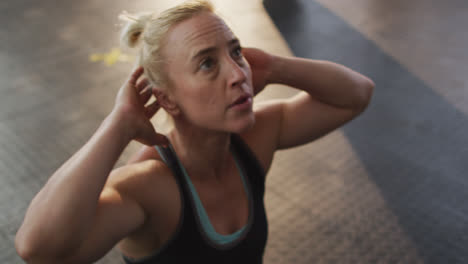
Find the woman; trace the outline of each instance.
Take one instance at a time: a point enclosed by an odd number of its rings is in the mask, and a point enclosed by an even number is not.
[[[339,127],[362,112],[369,103],[374,85],[368,78],[341,65],[329,62],[276,56],[253,48],[241,49],[239,41],[222,20],[214,14],[211,5],[204,1],[191,1],[168,10],[159,16],[152,15],[126,16],[131,20],[122,34],[130,46],[140,43],[140,65],[118,92],[114,108],[88,142],[55,172],[30,204],[23,223],[16,236],[17,251],[22,258],[31,263],[88,263],[98,260],[117,243],[127,263],[182,263],[190,261],[197,263],[261,263],[267,236],[267,224],[263,204],[264,182],[275,151],[308,143]],[[270,83],[284,84],[303,91],[291,99],[271,101],[252,111],[252,97]],[[150,122],[151,118],[161,107],[173,118],[174,128],[167,136],[157,133]],[[146,145],[125,166],[112,170],[121,153],[131,140],[136,140]],[[157,101],[146,105],[153,94]]]

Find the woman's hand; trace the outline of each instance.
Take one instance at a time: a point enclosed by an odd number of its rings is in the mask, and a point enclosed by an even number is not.
[[[271,68],[275,57],[259,49],[255,48],[243,48],[242,51],[243,55],[246,59],[250,65],[252,73],[252,82],[254,91],[254,95],[255,95],[262,91],[266,85],[270,83]]]
[[[138,80],[143,73],[144,69],[140,67],[134,70],[128,81],[121,87],[117,95],[114,107],[111,114],[116,116],[117,122],[123,122],[130,138],[148,146],[157,145],[167,145],[168,143],[167,138],[163,135],[156,132],[150,120],[159,109],[160,106],[157,100],[146,106],[144,105],[148,102],[152,95],[152,88],[147,79]]]

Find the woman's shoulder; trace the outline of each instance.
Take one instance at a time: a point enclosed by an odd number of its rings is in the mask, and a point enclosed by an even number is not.
[[[110,175],[110,181],[128,184],[137,185],[134,187],[139,189],[150,184],[159,182],[158,186],[162,184],[162,182],[167,181],[167,178],[172,178],[172,171],[163,161],[160,155],[154,146],[148,146],[144,145],[128,159],[125,165],[115,170],[116,172],[116,176]]]
[[[144,145],[130,157],[124,166],[114,169],[109,177],[108,183],[113,185],[120,182],[126,182],[127,184],[131,182],[141,182],[142,178],[148,178],[146,177],[157,178],[161,178],[168,173],[167,167],[162,160],[157,151],[155,147],[153,147]]]
[[[167,195],[177,194],[177,183],[171,170],[162,160],[154,147],[143,146],[127,163],[126,165],[113,170],[109,176],[106,186],[115,189],[132,197],[142,205],[148,205],[148,202],[152,203],[158,200],[158,197],[165,200]],[[154,206],[153,204],[148,206]]]
[[[143,145],[139,150],[130,157],[126,164],[138,163],[139,162],[149,160],[156,160],[160,161],[162,160],[155,146],[149,146]]]
[[[146,159],[148,160],[139,161],[128,164],[113,170],[109,176],[105,188],[110,188],[114,189],[120,193],[130,196],[136,200],[141,201],[145,200],[145,196],[156,192],[160,189],[165,190],[174,184],[172,183],[174,182],[171,170],[167,167],[165,163],[157,159]]]

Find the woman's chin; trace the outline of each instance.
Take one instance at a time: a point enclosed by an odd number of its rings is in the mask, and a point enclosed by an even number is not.
[[[255,123],[255,116],[252,114],[247,117],[237,121],[230,130],[230,132],[239,134],[247,131],[253,127]]]

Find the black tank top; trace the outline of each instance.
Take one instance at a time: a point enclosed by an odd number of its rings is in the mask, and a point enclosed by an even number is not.
[[[226,244],[218,243],[209,238],[202,226],[200,218],[197,213],[194,198],[191,192],[189,184],[185,179],[183,169],[172,147],[156,147],[167,165],[173,171],[181,192],[182,212],[177,229],[168,242],[152,255],[139,259],[133,259],[123,255],[126,264],[187,263],[227,263],[258,264],[262,263],[263,255],[267,239],[268,227],[264,205],[264,188],[265,172],[251,150],[239,135],[233,134],[231,138],[231,150],[239,162],[239,167],[244,173],[245,178],[244,182],[249,202],[249,215],[247,223],[239,238]]]

